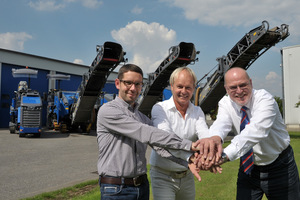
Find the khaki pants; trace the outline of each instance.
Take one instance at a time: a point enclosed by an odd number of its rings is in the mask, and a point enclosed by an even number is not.
[[[194,178],[193,174],[188,169],[186,173],[178,173],[167,171],[157,167],[151,166],[150,172],[152,192],[154,200],[195,200],[195,189]]]

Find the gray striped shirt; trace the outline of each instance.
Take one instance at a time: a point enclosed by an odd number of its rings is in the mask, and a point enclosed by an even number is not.
[[[99,175],[104,175],[120,177],[135,177],[147,173],[145,153],[146,154],[147,145],[156,146],[172,149],[179,149],[189,151],[193,142],[185,139],[182,139],[176,135],[153,127],[150,119],[137,110],[137,105],[134,110],[130,105],[118,97],[115,99],[105,104],[101,107],[98,113],[97,124],[97,138],[99,150],[99,155],[97,167]]]

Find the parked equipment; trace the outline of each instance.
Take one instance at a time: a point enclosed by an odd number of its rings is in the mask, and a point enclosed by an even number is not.
[[[50,89],[48,93],[48,97],[47,102],[48,100],[47,111],[47,125],[48,129],[52,129],[59,130],[62,132],[66,132],[68,131],[67,124],[70,124],[70,118],[69,116],[70,112],[70,108],[75,101],[76,99],[76,91],[63,91],[60,87],[60,81],[65,80],[70,80],[70,75],[58,74],[48,74],[47,77],[48,79],[58,81],[58,85],[57,89]]]
[[[110,42],[106,42],[101,46],[97,46],[97,55],[91,65],[89,71],[82,76],[82,82],[76,91],[71,91],[53,90],[49,92],[49,99],[48,103],[49,109],[47,116],[50,128],[52,127],[63,132],[70,130],[79,130],[86,133],[89,133],[93,120],[93,112],[97,99],[98,99],[110,73],[118,66],[120,62],[124,62],[124,58],[125,52],[123,52],[122,46],[116,43]]]
[[[197,52],[193,43],[189,43],[181,42],[178,46],[174,46],[169,49],[169,54],[158,67],[155,72],[148,74],[148,79],[143,89],[143,91],[139,100],[140,105],[139,110],[146,115],[150,116],[151,110],[153,105],[158,101],[162,101],[163,93],[164,89],[168,86],[169,82],[169,78],[171,74],[176,68],[189,65],[195,63],[195,61],[198,61],[195,56],[201,52]]]
[[[227,55],[217,58],[218,64],[217,70],[209,77],[203,87],[198,87],[195,96],[195,104],[201,107],[204,113],[208,113],[212,110],[216,109],[219,101],[226,93],[224,86],[224,76],[227,70],[234,67],[239,67],[243,68],[247,70],[260,56],[277,43],[282,41],[289,36],[288,25],[282,24],[280,28],[276,27],[269,29],[269,24],[267,21],[263,21],[261,26],[255,28],[248,33],[229,51]]]
[[[10,133],[14,133],[19,130],[19,137],[23,137],[27,134],[34,134],[35,137],[40,137],[41,133],[42,125],[42,100],[38,91],[32,90],[30,88],[30,78],[37,78],[37,70],[27,69],[12,69],[12,73],[13,77],[28,77],[28,85],[26,81],[20,81],[18,85],[18,90],[14,92],[15,96],[12,101],[10,108],[10,118],[9,127]]]

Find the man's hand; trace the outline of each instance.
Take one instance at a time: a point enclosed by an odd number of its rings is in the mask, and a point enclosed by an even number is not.
[[[222,172],[222,167],[221,167],[218,165],[214,165],[210,168],[210,172],[214,173],[214,174],[218,173],[221,174]]]
[[[199,155],[200,154],[196,159],[196,162],[201,162],[202,165],[206,165],[209,168],[214,164],[219,161],[222,151],[222,145],[221,138],[218,136],[214,136],[210,138],[205,138],[192,143],[192,148],[190,148],[194,151],[199,151]],[[199,168],[199,163],[198,166]]]
[[[188,165],[191,172],[192,172],[199,182],[201,181],[201,176],[199,175],[200,169],[192,162],[191,161]]]

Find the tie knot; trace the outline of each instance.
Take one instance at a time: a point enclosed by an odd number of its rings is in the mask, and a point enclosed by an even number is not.
[[[241,111],[245,112],[248,108],[246,106],[242,106]]]

